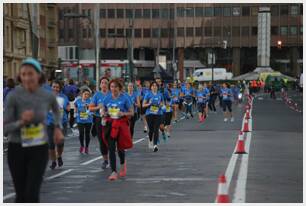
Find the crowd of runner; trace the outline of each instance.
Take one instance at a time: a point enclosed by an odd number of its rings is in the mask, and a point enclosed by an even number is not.
[[[48,166],[53,170],[64,165],[62,156],[64,152],[64,137],[68,131],[77,131],[80,145],[78,152],[85,155],[90,153],[89,148],[91,137],[96,136],[99,141],[99,147],[103,160],[101,164],[102,169],[110,168],[109,180],[113,181],[121,177],[125,177],[127,173],[127,162],[125,156],[126,150],[132,149],[135,123],[141,119],[144,125],[143,132],[147,134],[149,151],[159,152],[160,138],[166,143],[171,137],[172,124],[177,122],[180,116],[187,119],[197,118],[200,123],[204,123],[208,116],[217,112],[217,101],[224,115],[224,122],[233,122],[232,104],[238,104],[244,91],[248,94],[248,89],[243,82],[236,85],[211,83],[194,83],[188,79],[184,82],[176,81],[169,83],[163,82],[161,78],[142,82],[138,81],[125,83],[122,79],[110,79],[105,76],[99,80],[100,89],[89,85],[75,85],[72,79],[67,82],[63,82],[56,80],[45,83],[41,65],[34,59],[29,58],[25,60],[21,66],[18,80],[20,84],[5,94],[4,133],[9,138],[8,153],[8,162],[16,193],[16,202],[39,202],[39,192],[45,170],[49,160],[52,163]],[[120,167],[117,171],[116,162],[117,154],[120,162]]]

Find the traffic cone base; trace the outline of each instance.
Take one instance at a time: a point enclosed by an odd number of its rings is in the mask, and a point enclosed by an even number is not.
[[[245,120],[244,125],[243,132],[250,132],[249,128],[249,124],[248,120]]]
[[[226,182],[226,178],[224,174],[220,176],[219,175],[218,186],[218,193],[216,198],[216,202],[219,203],[229,203],[230,201],[228,193],[227,183]]]
[[[240,130],[240,133],[238,137],[238,141],[237,143],[236,150],[235,154],[246,154],[245,149],[245,147],[243,134]]]
[[[228,195],[218,195],[217,199],[217,203],[229,203],[229,199]]]

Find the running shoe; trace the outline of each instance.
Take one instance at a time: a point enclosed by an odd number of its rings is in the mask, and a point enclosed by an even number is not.
[[[144,126],[144,133],[147,133],[147,126]]]
[[[125,162],[122,166],[121,164],[119,175],[121,177],[125,177],[126,175],[127,169],[126,164],[126,160]]]
[[[87,154],[89,154],[89,150],[88,147],[85,147],[84,152]]]
[[[81,152],[79,153],[84,153],[85,152],[85,148],[81,146],[79,151]]]
[[[178,122],[177,118],[175,121],[174,119],[174,123],[177,123]]]
[[[153,141],[150,141],[149,139],[148,143],[148,147],[149,149],[153,149]]]
[[[118,175],[114,170],[108,178],[110,181],[114,181],[118,179]]]
[[[234,117],[231,117],[231,120],[229,121],[234,122]]]
[[[107,168],[109,168],[109,165],[107,160],[103,161],[101,168],[104,170]]]
[[[156,152],[158,151],[158,146],[156,145],[154,145],[153,151]]]
[[[224,118],[224,122],[227,122],[229,120],[226,118]]]
[[[63,166],[63,162],[62,157],[58,157],[58,165],[59,167]]]
[[[52,164],[50,165],[50,169],[54,170],[55,169],[57,164],[56,165],[56,161],[52,161]]]

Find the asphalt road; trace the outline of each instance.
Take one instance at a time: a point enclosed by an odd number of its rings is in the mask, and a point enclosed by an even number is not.
[[[99,157],[98,143],[96,139],[92,139],[89,155],[82,155],[78,153],[79,145],[77,137],[68,137],[65,144],[64,161],[64,166],[53,171],[47,169],[41,192],[41,202],[68,202],[72,203],[84,202],[97,203],[101,202],[122,203],[128,202],[143,203],[149,202],[162,203],[180,203],[184,202],[201,203],[214,202],[217,194],[218,182],[218,176],[226,171],[233,154],[238,135],[242,125],[243,111],[242,105],[234,106],[235,123],[224,123],[222,114],[219,107],[217,114],[210,114],[205,123],[199,123],[196,118],[187,120],[183,119],[175,125],[169,142],[165,143],[161,140],[160,150],[155,154],[147,148],[147,140],[142,130],[142,122],[138,120],[134,141],[134,148],[127,152],[127,177],[112,183],[106,179],[110,173],[110,168],[104,171],[100,168],[101,160],[96,158]],[[302,188],[302,113],[298,113],[292,110],[281,101],[271,100],[264,95],[261,100],[255,99],[252,113],[253,121],[253,132],[251,132],[250,148],[248,152],[247,177],[245,192],[245,202],[302,202],[303,193]],[[229,188],[230,199],[234,200],[241,192],[238,188],[243,173],[238,170],[244,164],[243,155],[237,155],[238,159],[234,167],[233,175]],[[14,190],[6,161],[6,156],[4,156],[4,202],[14,202]]]

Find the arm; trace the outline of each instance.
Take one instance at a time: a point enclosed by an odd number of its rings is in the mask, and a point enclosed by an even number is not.
[[[3,124],[4,128],[4,134],[5,136],[9,133],[17,130],[20,129],[23,124],[24,124],[22,120],[16,120],[14,117],[15,112],[16,114],[16,106],[14,97],[11,95],[9,95],[7,101],[5,105],[4,116],[4,120]]]
[[[140,107],[140,97],[138,95],[136,98],[136,105],[139,109]]]

